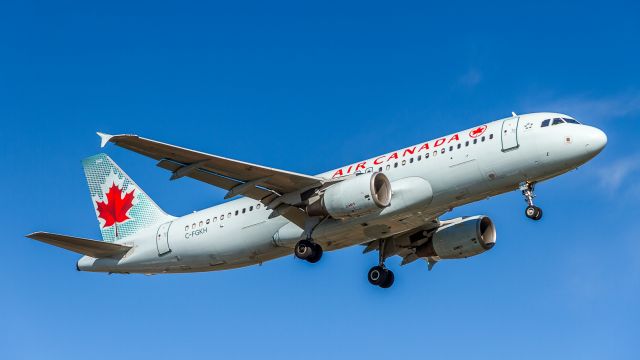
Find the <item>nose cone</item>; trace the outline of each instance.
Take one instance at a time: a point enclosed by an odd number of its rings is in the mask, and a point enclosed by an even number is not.
[[[587,133],[586,139],[585,149],[589,155],[594,156],[601,152],[607,144],[607,137],[605,133],[601,130],[594,127],[591,127]]]

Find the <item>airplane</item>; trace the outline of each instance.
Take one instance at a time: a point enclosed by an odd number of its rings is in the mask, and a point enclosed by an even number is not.
[[[511,116],[348,165],[313,176],[248,163],[167,144],[133,135],[112,135],[99,133],[102,148],[110,143],[154,159],[158,166],[171,172],[171,180],[187,177],[227,190],[225,198],[231,201],[180,217],[168,215],[106,154],[98,154],[82,161],[103,241],[43,232],[31,233],[27,237],[84,255],[75,265],[78,271],[130,274],[154,274],[200,272],[244,267],[291,255],[311,263],[319,262],[325,251],[332,251],[356,245],[364,246],[363,252],[378,251],[378,263],[369,270],[367,277],[370,284],[388,289],[394,282],[394,274],[384,263],[391,256],[400,256],[402,266],[418,260],[425,260],[430,271],[439,260],[469,258],[491,249],[496,244],[496,228],[489,216],[479,215],[440,219],[446,213],[457,207],[515,190],[521,191],[526,203],[525,216],[533,220],[540,220],[543,212],[534,202],[534,189],[537,184],[578,168],[601,152],[607,143],[607,135],[596,127],[584,125],[566,114],[542,112]]]

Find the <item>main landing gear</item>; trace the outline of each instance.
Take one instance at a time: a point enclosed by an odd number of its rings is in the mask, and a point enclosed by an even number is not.
[[[300,259],[308,261],[310,263],[315,263],[319,261],[322,256],[323,252],[322,247],[318,244],[309,240],[300,240],[296,245],[294,251],[295,256]]]
[[[388,288],[392,286],[394,282],[394,276],[393,272],[385,267],[384,262],[385,258],[384,256],[385,240],[382,238],[379,242],[379,246],[378,250],[379,254],[379,265],[373,267],[369,270],[368,275],[368,281],[373,285],[378,286],[382,288]]]
[[[521,185],[520,189],[528,205],[525,210],[525,215],[529,218],[536,221],[541,219],[543,214],[542,210],[538,207],[533,204],[533,198],[535,197],[534,193],[534,189],[535,183],[526,182]]]

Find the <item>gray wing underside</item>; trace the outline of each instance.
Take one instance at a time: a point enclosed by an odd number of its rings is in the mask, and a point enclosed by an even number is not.
[[[394,256],[398,256],[402,258],[401,266],[403,266],[420,259],[415,252],[416,248],[426,243],[429,239],[430,234],[439,227],[447,224],[447,221],[440,221],[436,215],[432,221],[424,225],[387,238],[376,239],[362,244],[364,246],[363,253],[380,250],[380,245],[384,242],[384,258],[386,259]],[[425,258],[429,265],[429,271],[437,260],[430,258]]]

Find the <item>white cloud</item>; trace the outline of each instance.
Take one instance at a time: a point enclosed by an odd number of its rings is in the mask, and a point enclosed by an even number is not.
[[[469,88],[473,88],[481,82],[483,77],[481,72],[476,69],[470,69],[458,79],[458,82],[462,85]]]
[[[632,174],[640,170],[640,154],[636,154],[628,157],[618,159],[609,164],[604,166],[597,170],[597,173],[602,187],[612,192],[618,190],[624,183],[627,178]]]
[[[603,97],[595,97],[587,95],[576,95],[556,97],[548,94],[527,99],[524,103],[525,112],[532,111],[547,111],[565,113],[576,117],[590,123],[605,121],[640,113],[640,92],[636,91],[629,91],[611,96]]]

